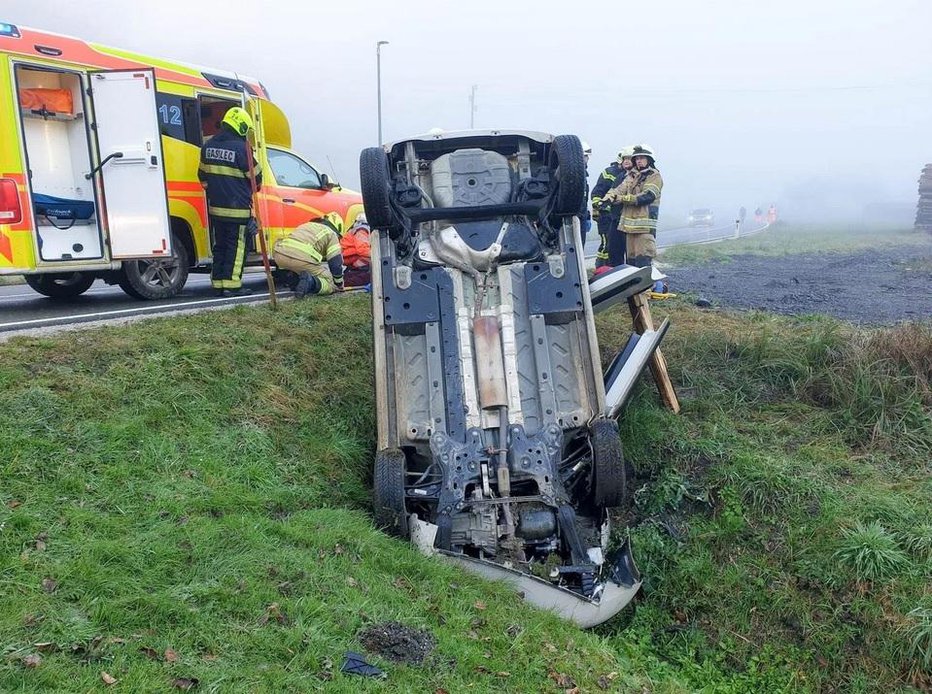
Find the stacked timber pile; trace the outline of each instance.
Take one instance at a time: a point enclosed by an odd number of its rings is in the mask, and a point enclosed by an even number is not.
[[[932,164],[927,164],[924,168],[919,180],[919,199],[915,224],[916,229],[926,231],[932,232]]]

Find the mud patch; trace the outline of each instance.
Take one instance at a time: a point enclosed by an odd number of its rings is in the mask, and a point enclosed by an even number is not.
[[[427,630],[418,630],[393,621],[368,626],[359,633],[358,637],[365,650],[394,662],[416,665],[421,665],[432,652],[436,645],[436,640],[433,634]]]
[[[672,291],[690,292],[713,300],[715,305],[795,315],[811,313],[830,315],[844,320],[873,325],[895,323],[906,320],[923,320],[932,314],[932,293],[927,289],[932,283],[932,243],[921,242],[914,245],[850,253],[801,254],[778,257],[736,255],[729,258],[727,263],[713,261],[707,264],[668,268]]]

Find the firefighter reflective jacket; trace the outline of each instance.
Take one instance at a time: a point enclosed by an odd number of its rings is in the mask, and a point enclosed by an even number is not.
[[[630,182],[626,180],[621,187],[626,189],[621,193],[635,196],[634,202],[623,204],[620,230],[630,234],[645,233],[656,234],[659,212],[659,205],[663,183],[660,173],[652,167],[637,172]]]
[[[596,185],[592,188],[591,197],[593,209],[597,210],[603,198],[608,191],[618,185],[625,176],[625,170],[619,162],[615,161],[610,164],[598,177]]]
[[[308,222],[297,227],[292,234],[276,243],[274,248],[275,262],[285,269],[300,271],[311,265],[321,265],[326,260],[333,278],[340,280],[343,274],[343,261],[340,241],[335,231],[328,225],[317,222]]]
[[[202,146],[198,176],[201,182],[206,184],[208,211],[211,218],[221,222],[246,223],[252,215],[252,190],[249,178],[248,144],[245,139],[223,126],[218,133]],[[258,162],[254,162],[257,188],[261,186],[262,172]]]

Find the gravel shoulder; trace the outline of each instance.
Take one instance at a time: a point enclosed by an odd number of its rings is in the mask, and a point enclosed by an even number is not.
[[[666,268],[672,291],[691,293],[725,307],[768,311],[783,314],[824,314],[860,324],[890,324],[903,321],[932,319],[932,244],[924,243],[872,251],[827,252],[770,257],[738,254],[724,260],[714,260],[701,264]]]

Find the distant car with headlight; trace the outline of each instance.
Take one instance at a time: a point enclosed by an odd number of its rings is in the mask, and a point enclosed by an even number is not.
[[[690,227],[709,226],[709,227],[714,226],[714,217],[712,209],[702,208],[691,210],[687,218],[687,222]]]

